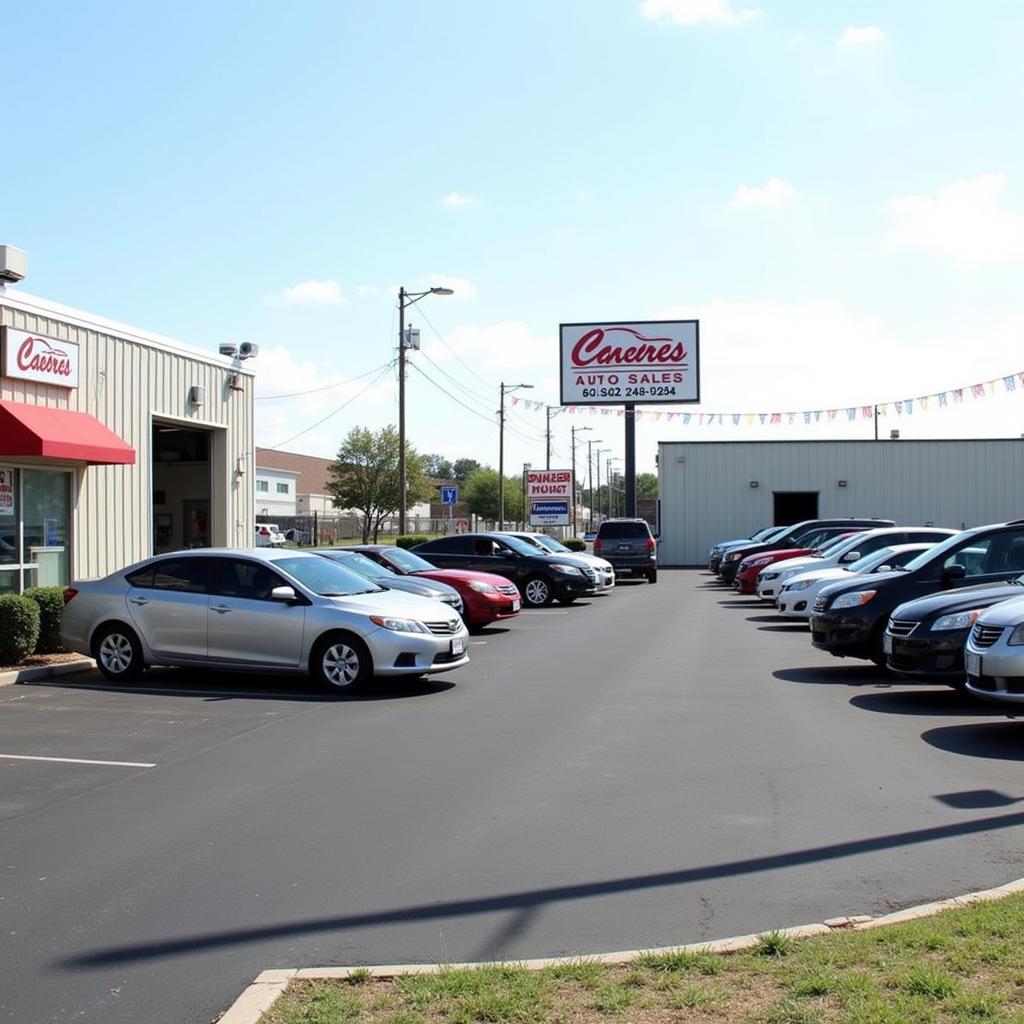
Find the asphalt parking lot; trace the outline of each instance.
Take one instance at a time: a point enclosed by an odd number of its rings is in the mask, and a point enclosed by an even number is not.
[[[607,596],[525,614],[474,636],[469,667],[422,684],[387,684],[365,700],[333,701],[290,679],[152,671],[138,688],[110,687],[96,674],[0,689],[0,904],[6,940],[0,950],[0,1021],[172,1024],[210,1021],[264,968],[565,955],[692,942],[853,914],[872,914],[999,884],[1021,875],[1024,727],[943,687],[895,685],[867,663],[838,661],[811,649],[805,628],[777,619],[766,605],[736,597],[699,571],[664,571],[657,586],[626,584]]]

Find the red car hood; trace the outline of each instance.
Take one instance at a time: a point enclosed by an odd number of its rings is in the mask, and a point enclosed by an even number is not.
[[[797,549],[784,549],[771,551],[756,555],[750,556],[750,561],[760,561],[764,559],[770,559],[764,562],[760,568],[778,561],[809,555],[812,549],[804,548]]]
[[[495,574],[477,571],[452,569],[436,569],[428,571],[424,570],[410,574],[424,577],[451,584],[457,579],[464,582],[475,581],[485,582],[494,586],[505,585],[512,582],[505,577]]]

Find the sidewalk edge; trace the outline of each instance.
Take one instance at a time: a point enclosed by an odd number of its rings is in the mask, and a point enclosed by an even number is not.
[[[11,685],[56,677],[68,674],[90,670],[96,668],[96,661],[90,658],[83,657],[72,661],[64,662],[47,666],[32,667],[0,672],[0,686]]]

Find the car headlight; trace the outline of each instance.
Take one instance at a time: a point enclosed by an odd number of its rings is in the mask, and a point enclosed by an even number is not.
[[[789,569],[787,570],[783,570],[779,575],[781,580],[784,581],[789,579],[798,574],[802,570],[798,569]]]
[[[414,633],[430,633],[429,629],[422,623],[417,620],[371,615],[369,621],[382,628],[392,631]]]
[[[734,553],[730,553],[725,556],[725,560],[730,562],[739,560],[743,556],[738,552]]]
[[[1011,633],[1007,641],[1008,645],[1015,646],[1020,646],[1024,645],[1024,622],[1016,626]]]
[[[483,581],[471,580],[468,583],[469,588],[478,593],[490,593],[497,592],[497,587]]]
[[[843,594],[839,596],[833,601],[831,606],[832,610],[859,607],[869,602],[875,595],[877,591],[871,590]]]
[[[746,564],[745,568],[751,569],[761,567],[772,563],[772,559],[768,557],[755,559]]]
[[[941,616],[931,626],[931,631],[941,631],[961,629],[966,629],[972,626],[981,613],[983,609],[977,609]]]
[[[578,568],[574,566],[560,563],[552,563],[551,568],[555,571],[563,574],[572,575],[582,575],[582,571]]]
[[[802,580],[789,584],[785,589],[792,592],[805,590],[820,581],[812,578],[808,579]]]

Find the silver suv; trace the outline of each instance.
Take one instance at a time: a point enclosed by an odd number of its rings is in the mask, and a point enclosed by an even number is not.
[[[652,584],[657,582],[657,544],[647,521],[641,518],[614,518],[603,521],[600,525],[594,542],[593,553],[611,563],[617,576],[630,575],[644,576]]]

